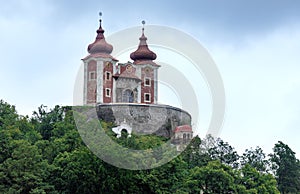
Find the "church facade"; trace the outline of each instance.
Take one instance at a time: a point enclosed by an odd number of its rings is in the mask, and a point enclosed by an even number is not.
[[[100,21],[100,26],[97,32],[97,36],[94,42],[88,46],[89,55],[83,59],[84,67],[84,104],[109,103],[138,103],[153,104],[157,103],[157,93],[158,89],[157,85],[158,71],[159,65],[152,61],[156,59],[156,54],[149,49],[147,43],[147,39],[144,33],[144,29],[143,27],[141,37],[139,38],[140,42],[136,51],[131,53],[130,57],[134,62],[120,63],[111,55],[113,48],[113,46],[106,42],[104,35],[104,30],[102,29],[101,20]]]

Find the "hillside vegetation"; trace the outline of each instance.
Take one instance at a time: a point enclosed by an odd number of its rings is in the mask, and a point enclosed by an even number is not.
[[[174,159],[160,167],[146,170],[127,170],[115,167],[103,161],[94,155],[83,142],[76,128],[71,107],[63,107],[57,106],[47,112],[46,106],[41,106],[30,116],[22,116],[17,113],[15,107],[1,100],[0,105],[0,193],[28,193],[32,194],[45,193],[83,194],[104,193],[198,193],[256,193],[300,193],[300,164],[294,153],[287,144],[280,141],[274,145],[273,153],[266,155],[260,147],[246,149],[242,155],[238,155],[234,148],[228,142],[208,136],[204,139],[195,137],[184,152]],[[152,149],[163,144],[167,139],[152,135],[140,136],[134,135],[129,138],[115,138],[111,130],[113,123],[103,123],[105,130],[114,141],[123,146],[139,150]]]

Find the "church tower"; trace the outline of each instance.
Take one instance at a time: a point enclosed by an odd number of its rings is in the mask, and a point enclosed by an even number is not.
[[[155,104],[157,103],[157,99],[158,87],[157,88],[158,82],[158,69],[160,66],[154,62],[152,61],[156,59],[156,54],[149,49],[147,43],[147,39],[145,35],[144,34],[144,25],[142,30],[142,34],[140,38],[139,37],[140,42],[136,51],[132,53],[131,52],[130,58],[134,61],[133,63],[136,68],[137,68],[140,79],[141,77],[141,82],[140,87],[141,95],[140,97],[141,103],[151,104]],[[143,26],[146,21],[142,21]]]
[[[100,25],[97,31],[97,35],[95,41],[89,45],[87,50],[89,55],[83,59],[84,67],[84,104],[108,103],[112,103],[114,95],[113,88],[113,75],[116,71],[116,64],[118,60],[111,56],[112,50],[113,50],[113,46],[107,43],[104,36],[104,31],[102,28],[102,21],[100,18]]]

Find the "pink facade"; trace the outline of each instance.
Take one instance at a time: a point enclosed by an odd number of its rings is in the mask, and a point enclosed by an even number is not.
[[[113,101],[113,92],[112,94],[113,88],[113,64],[110,62],[106,62],[104,65],[103,70],[103,74],[102,78],[103,84],[103,103],[112,103]]]
[[[92,103],[96,103],[96,99],[97,83],[97,66],[96,61],[90,61],[87,66],[87,98],[87,102],[88,104]]]

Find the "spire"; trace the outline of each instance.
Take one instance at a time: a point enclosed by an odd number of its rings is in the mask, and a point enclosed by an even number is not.
[[[100,26],[99,24],[99,29],[96,31],[98,35],[97,35],[96,39],[104,39],[104,32],[105,32],[102,28],[102,12],[99,12],[100,20],[99,18],[99,22]]]
[[[90,54],[100,53],[105,54],[111,54],[112,50],[113,50],[113,46],[109,44],[105,41],[104,32],[105,32],[102,28],[102,12],[99,12],[100,19],[99,20],[99,24],[100,22],[99,29],[95,32],[97,32],[97,34],[96,38],[94,42],[88,46],[88,49],[87,49]]]
[[[146,61],[151,61],[156,59],[156,54],[149,49],[146,40],[147,42],[147,38],[144,34],[144,28],[145,22],[143,19],[142,24],[143,24],[142,33],[141,37],[139,38],[140,42],[138,47],[136,51],[130,54],[130,58],[135,62]]]

